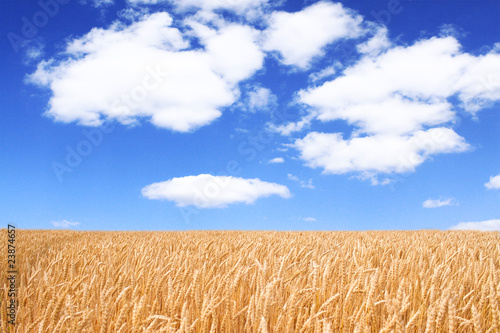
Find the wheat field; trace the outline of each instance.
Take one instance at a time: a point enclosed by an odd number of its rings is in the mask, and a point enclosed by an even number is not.
[[[320,232],[216,231],[156,232],[98,232],[35,230],[18,230],[17,247],[19,303],[16,326],[6,324],[6,270],[2,268],[0,297],[2,332],[274,332],[499,332],[500,264],[500,238],[498,233],[463,231]]]

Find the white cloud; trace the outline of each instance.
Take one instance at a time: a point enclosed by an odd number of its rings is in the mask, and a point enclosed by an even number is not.
[[[500,231],[500,219],[496,219],[498,220],[490,220],[478,222],[462,222],[449,228],[449,230],[469,230],[490,231]]]
[[[392,183],[394,181],[388,178],[385,178],[381,180],[377,179],[379,178],[372,177],[374,178],[370,178],[371,184],[373,186],[381,185],[382,186],[388,185]]]
[[[486,184],[485,182],[485,187],[488,189],[500,189],[500,174],[496,176],[491,176],[489,181]]]
[[[500,79],[500,54],[494,49],[484,56],[475,56],[462,52],[458,41],[452,37],[433,38],[419,41],[412,45],[389,47],[385,29],[381,28],[372,40],[359,46],[359,50],[367,54],[357,63],[345,69],[341,75],[332,80],[299,92],[299,100],[313,110],[299,122],[282,125],[280,129],[284,136],[305,126],[297,126],[303,122],[309,124],[314,118],[323,121],[343,120],[355,127],[350,136],[342,133],[309,133],[305,138],[297,140],[294,146],[301,152],[301,157],[310,167],[322,167],[325,173],[339,174],[350,172],[391,173],[411,172],[433,154],[467,151],[469,147],[465,140],[447,126],[455,120],[456,112],[450,98],[458,97],[464,109],[473,113],[484,106],[500,100],[500,80],[495,80],[497,74]],[[380,49],[386,51],[379,54]]]
[[[92,5],[97,8],[109,6],[114,4],[114,0],[90,0],[92,1]],[[85,0],[83,1],[86,2]]]
[[[77,222],[73,222],[65,220],[61,220],[63,221],[51,221],[51,223],[54,227],[61,228],[69,228],[77,226],[81,223]]]
[[[490,53],[484,56],[475,57],[466,53],[461,53],[458,41],[452,37],[426,39],[407,47],[394,47],[377,57],[365,57],[356,64],[344,70],[343,75],[318,87],[300,91],[300,101],[320,111],[317,118],[323,121],[342,119],[357,126],[365,133],[407,133],[421,129],[425,126],[432,126],[452,121],[455,115],[452,105],[447,99],[457,94],[459,98],[469,110],[475,110],[475,106],[500,99],[500,81],[490,80],[489,85],[480,86],[481,78],[487,78],[487,72],[500,74],[500,54]]]
[[[30,60],[39,60],[44,54],[44,47],[41,45],[34,45],[32,46],[26,50],[26,57]]]
[[[327,45],[341,39],[354,38],[359,36],[364,32],[360,26],[362,17],[345,8],[340,3],[331,3],[321,1],[295,13],[281,12],[273,12],[270,17],[269,22],[269,26],[265,33],[264,49],[268,51],[277,51],[281,54],[283,63],[287,65],[294,65],[304,69],[308,67],[312,59],[323,54],[323,48]]]
[[[300,186],[304,188],[314,189],[315,187],[312,183],[312,179],[310,179],[306,182],[304,181],[300,181]]]
[[[465,140],[449,128],[434,128],[424,131],[418,131],[410,135],[401,136],[395,135],[378,135],[352,138],[345,141],[340,133],[327,133],[311,132],[305,138],[296,140],[293,146],[300,151],[301,157],[312,168],[320,167],[324,169],[323,173],[332,174],[341,174],[351,172],[362,172],[367,171],[389,173],[395,172],[399,173],[411,172],[433,154],[459,152],[465,151],[469,147]]]
[[[152,5],[165,2],[168,2],[168,0],[127,0],[128,3],[134,5]]]
[[[310,217],[304,217],[306,218],[302,218],[300,219],[306,222],[316,222],[318,221],[314,218]]]
[[[263,88],[259,88],[249,93],[249,105],[251,109],[260,109],[265,107],[269,104],[271,93],[269,89]]]
[[[432,200],[434,199],[428,199],[423,202],[423,207],[426,208],[436,208],[445,206],[449,206],[453,204],[453,198],[448,198],[450,199],[438,199]]]
[[[365,171],[356,176],[351,177],[356,178],[363,181],[368,180],[369,180],[372,186],[383,186],[388,185],[394,182],[394,179],[386,178],[379,179],[379,177],[373,172]]]
[[[254,72],[262,67],[264,55],[256,43],[259,36],[258,31],[248,26],[234,24],[230,24],[220,29],[217,34],[209,37],[201,36],[209,57],[209,63],[215,72],[221,76],[230,83],[235,84],[242,80],[249,78]]]
[[[275,158],[274,158],[268,161],[270,162],[267,163],[275,164],[279,163],[283,163],[284,161],[285,160],[281,157],[277,157]]]
[[[243,203],[250,204],[254,202],[259,198],[277,194],[283,198],[289,198],[291,195],[287,187],[282,185],[266,182],[259,179],[246,179],[229,176],[214,176],[207,174],[202,174],[197,176],[189,176],[171,179],[167,181],[152,184],[147,186],[142,189],[142,195],[150,199],[163,199],[175,202],[177,206],[182,207],[190,205],[200,208],[221,208],[234,203]]]
[[[439,35],[443,37],[452,36],[456,38],[463,38],[467,36],[467,33],[462,29],[458,26],[451,24],[445,24],[440,27],[440,33]]]
[[[312,73],[309,77],[309,80],[313,81],[311,82],[316,82],[325,78],[327,78],[335,74],[336,72],[336,66],[329,66],[316,73]]]
[[[388,32],[387,28],[384,26],[377,29],[375,34],[372,38],[367,41],[363,43],[358,45],[357,48],[358,52],[372,56],[377,56],[382,52],[387,50],[391,46],[391,42],[389,40],[387,36]]]
[[[235,132],[239,133],[248,134],[251,132],[247,129],[241,128],[235,128]]]
[[[314,189],[315,187],[312,182],[312,179],[309,179],[307,182],[303,180],[301,180],[296,176],[293,175],[289,173],[290,174],[287,174],[288,179],[298,182],[301,187],[306,188]]]
[[[238,82],[249,77],[262,66],[264,56],[256,43],[258,32],[247,26],[228,24],[216,30],[205,27],[208,36],[200,36],[200,42],[205,48],[190,49],[189,39],[172,26],[173,21],[169,14],[162,12],[144,16],[142,20],[126,26],[118,21],[107,29],[94,28],[87,34],[68,43],[65,53],[60,55],[66,58],[60,61],[53,59],[39,64],[37,70],[30,77],[31,82],[48,87],[52,93],[47,114],[57,121],[78,123],[89,126],[98,126],[106,119],[114,119],[124,124],[133,123],[144,117],[157,126],[183,132],[190,131],[210,123],[221,115],[221,108],[231,105],[238,97]]]
[[[150,13],[149,8],[145,7],[136,8],[136,7],[128,7],[126,8],[121,10],[117,12],[117,16],[125,21],[130,21],[130,22],[142,20],[141,19],[146,16]]]
[[[277,132],[284,136],[288,136],[294,133],[295,132],[299,132],[309,127],[311,123],[315,116],[315,114],[314,113],[310,113],[298,121],[296,122],[292,122],[286,123],[278,126],[269,122],[268,127],[271,131]]]
[[[243,108],[251,112],[261,111],[265,111],[269,110],[271,106],[276,105],[277,101],[277,97],[269,89],[258,86],[253,86],[255,87],[250,88],[247,93],[247,97],[241,106]]]
[[[235,12],[239,14],[248,14],[249,11],[254,11],[267,4],[268,0],[168,0],[178,7],[178,9],[183,10],[194,8],[200,9],[204,11],[227,10]]]

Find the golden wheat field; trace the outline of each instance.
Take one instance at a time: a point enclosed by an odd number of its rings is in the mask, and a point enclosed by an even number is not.
[[[18,230],[17,235],[18,286],[19,298],[17,325],[6,324],[6,269],[1,272],[2,290],[0,294],[3,332],[325,332],[499,332],[500,264],[500,238],[498,233],[454,231],[336,232],[198,231],[176,232],[94,232],[35,230]]]

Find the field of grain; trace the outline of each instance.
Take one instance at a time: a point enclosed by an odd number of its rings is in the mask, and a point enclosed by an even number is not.
[[[17,257],[19,268],[19,302],[16,329],[5,321],[6,270],[2,269],[0,296],[3,332],[290,332],[499,332],[500,264],[500,238],[498,233],[446,231],[356,232],[247,232],[225,231],[159,232],[95,232],[18,230],[17,235]],[[6,232],[2,229],[2,239],[6,240]]]

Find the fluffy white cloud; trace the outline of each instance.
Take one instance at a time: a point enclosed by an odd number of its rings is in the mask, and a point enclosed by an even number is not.
[[[460,45],[454,37],[444,37],[420,41],[408,47],[397,46],[376,57],[365,57],[356,64],[344,70],[343,75],[318,87],[300,91],[300,98],[302,102],[319,110],[318,119],[325,121],[341,119],[360,127],[364,133],[408,133],[420,129],[424,126],[431,126],[451,121],[455,115],[452,104],[446,99],[456,94],[468,110],[477,110],[477,107],[500,99],[500,81],[489,80],[487,84],[481,84],[481,78],[488,79],[488,72],[500,74],[500,54],[494,52],[483,56],[475,56],[460,52]]]
[[[63,221],[51,221],[51,223],[54,227],[61,228],[69,228],[77,226],[81,223],[77,222],[73,222],[65,220],[61,220]]]
[[[283,135],[299,130],[314,119],[322,121],[344,120],[355,128],[350,138],[340,133],[309,133],[305,138],[297,140],[294,146],[300,151],[302,159],[311,167],[323,167],[325,173],[369,172],[374,173],[409,172],[426,160],[430,155],[466,151],[468,146],[463,138],[445,126],[455,120],[456,112],[450,99],[457,96],[464,109],[473,112],[500,99],[500,80],[495,80],[496,75],[500,76],[500,53],[495,49],[480,57],[461,52],[459,42],[451,36],[417,41],[414,45],[391,47],[386,38],[387,31],[382,27],[372,39],[358,47],[359,51],[366,54],[354,65],[345,69],[341,75],[332,80],[299,92],[299,100],[313,109],[310,113],[298,122],[283,125],[278,128]]]
[[[500,189],[500,173],[499,175],[490,177],[490,179],[486,184],[485,182],[485,187],[489,189]]]
[[[150,199],[163,199],[175,202],[177,206],[182,207],[190,205],[200,208],[221,208],[234,203],[243,203],[250,204],[254,202],[259,198],[277,194],[283,198],[289,198],[291,195],[287,187],[282,185],[262,181],[259,179],[246,179],[229,176],[215,176],[208,174],[202,174],[197,176],[189,176],[171,179],[167,181],[152,184],[147,186],[142,189],[142,195]]]
[[[208,124],[221,115],[221,108],[231,105],[238,97],[238,82],[249,77],[262,66],[264,56],[256,43],[258,32],[251,27],[234,24],[228,24],[216,30],[205,27],[209,33],[199,40],[204,48],[191,49],[188,39],[176,28],[172,27],[173,21],[169,14],[162,12],[144,16],[142,20],[126,26],[116,21],[109,29],[93,29],[83,37],[72,40],[67,47],[64,60],[50,60],[39,64],[37,70],[29,77],[32,82],[50,88],[52,93],[47,114],[58,121],[67,122],[76,121],[83,125],[98,126],[106,119],[114,119],[125,124],[133,123],[142,118],[147,118],[157,126],[183,132],[189,131]]]
[[[269,26],[265,33],[264,49],[270,51],[277,51],[281,54],[283,63],[287,65],[294,65],[303,68],[307,68],[314,57],[323,54],[323,48],[327,45],[341,39],[354,38],[359,36],[364,32],[361,27],[362,17],[343,7],[338,3],[323,2],[323,1],[312,5],[298,12],[293,13],[283,12],[273,12],[270,17],[269,22]]]
[[[447,128],[435,128],[424,131],[418,131],[410,135],[377,135],[352,138],[345,140],[340,133],[329,133],[311,132],[305,138],[296,140],[293,146],[301,152],[301,159],[305,160],[308,166],[315,168],[320,167],[324,169],[323,173],[336,174],[341,174],[355,171],[360,172],[367,171],[388,173],[397,172],[411,172],[433,154],[465,151],[469,147],[462,138],[452,130]]]
[[[278,157],[274,158],[268,161],[270,162],[267,163],[275,164],[280,163],[284,163],[284,159],[281,157]]]
[[[496,220],[490,220],[478,222],[462,222],[449,228],[451,230],[469,230],[490,231],[500,231],[500,220],[498,219]]]
[[[432,199],[428,199],[423,202],[423,207],[426,208],[436,208],[445,206],[449,206],[453,204],[453,199],[451,198],[447,199],[438,199],[434,200]]]
[[[302,218],[300,219],[306,222],[316,222],[317,220],[315,218],[311,217],[304,217],[306,218]]]

